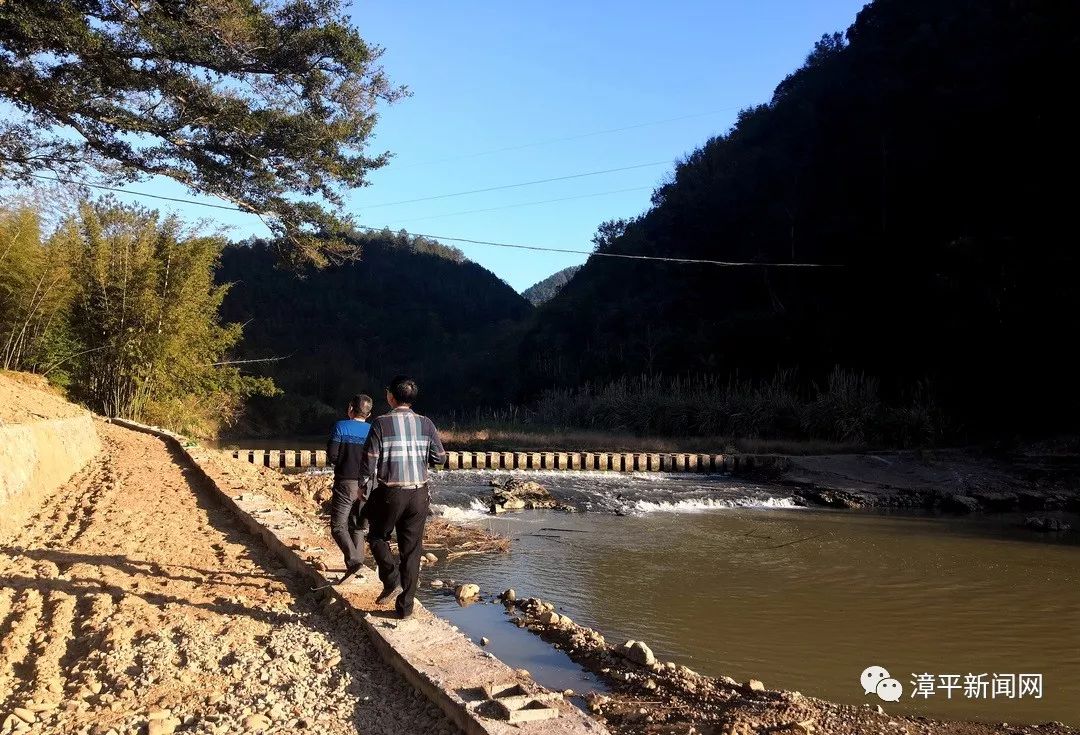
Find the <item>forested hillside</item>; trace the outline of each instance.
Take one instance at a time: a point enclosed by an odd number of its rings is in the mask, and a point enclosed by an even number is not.
[[[1061,183],[1076,171],[1078,145],[1067,93],[1080,62],[1079,5],[1045,0],[877,0],[866,7],[846,33],[823,37],[801,67],[778,85],[769,103],[744,111],[728,134],[710,140],[680,163],[669,182],[655,190],[652,209],[633,221],[604,227],[598,247],[611,252],[768,263],[809,263],[835,267],[790,268],[759,266],[734,268],[592,258],[556,297],[542,307],[521,348],[527,393],[636,374],[704,374],[766,380],[788,367],[806,384],[823,381],[835,366],[878,377],[884,394],[899,397],[929,386],[955,424],[974,433],[1054,429],[1054,417],[1073,426],[1080,403],[1071,352],[1080,294],[1073,222],[1075,187]]]
[[[253,400],[241,432],[276,435],[326,431],[327,421],[343,412],[345,402],[356,392],[369,392],[376,400],[376,409],[384,409],[383,388],[396,372],[412,374],[421,385],[420,410],[437,411],[488,402],[489,395],[508,396],[512,375],[504,361],[520,337],[520,326],[533,308],[509,286],[456,250],[431,241],[386,231],[352,238],[362,249],[361,260],[304,273],[302,279],[277,267],[272,247],[264,243],[243,243],[225,250],[217,279],[232,285],[222,307],[224,318],[246,323],[238,360],[273,360],[245,365],[259,374],[272,376],[283,395]]]
[[[536,307],[551,300],[569,281],[580,268],[580,266],[571,266],[557,272],[538,282],[522,292],[522,296]]]

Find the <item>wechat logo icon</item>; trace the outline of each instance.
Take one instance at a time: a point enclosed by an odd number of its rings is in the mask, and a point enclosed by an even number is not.
[[[891,702],[898,702],[902,696],[903,688],[899,681],[893,678],[885,668],[880,666],[869,666],[860,674],[860,681],[865,695],[876,694],[882,701]]]

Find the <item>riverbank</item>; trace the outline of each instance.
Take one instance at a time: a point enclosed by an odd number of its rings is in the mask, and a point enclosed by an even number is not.
[[[916,717],[890,715],[880,704],[857,706],[838,704],[803,695],[799,692],[768,689],[761,680],[751,679],[741,683],[729,677],[708,677],[670,661],[659,661],[644,641],[607,641],[601,632],[578,624],[557,612],[557,604],[534,598],[518,600],[503,595],[502,600],[513,623],[530,631],[563,650],[576,662],[602,679],[610,688],[610,692],[588,696],[589,710],[603,718],[612,732],[628,735],[667,735],[671,733],[714,733],[718,735],[754,735],[758,733],[791,733],[795,735],[855,733],[895,733],[929,735],[992,735],[1009,734],[1076,735],[1077,729],[1055,722],[1027,725],[1012,725],[1008,723],[952,722]]]
[[[745,721],[776,726],[814,716],[827,732],[875,732],[897,719],[911,732],[1038,732],[1032,725],[1004,727],[1008,723],[1079,722],[1080,671],[1057,622],[1075,615],[1076,544],[1027,533],[989,515],[950,519],[914,514],[699,504],[656,506],[633,515],[528,511],[500,515],[496,522],[513,534],[510,554],[464,559],[429,572],[443,583],[426,591],[423,603],[476,639],[491,638],[491,652],[514,666],[524,666],[548,686],[615,696],[609,707],[599,700],[610,727],[621,732],[688,732],[659,726],[683,723],[720,735],[723,725]],[[540,596],[576,626],[555,628],[515,607],[512,617],[525,618],[601,681],[600,687],[578,680],[573,667],[542,659],[521,637],[534,637],[512,626],[497,604],[478,604],[462,609],[446,591],[460,583],[477,583],[490,603],[496,592],[513,586],[521,597]],[[926,700],[911,696],[913,672],[955,673],[1042,672],[1047,688],[1039,699],[946,698],[944,691]],[[684,692],[678,680],[665,687],[651,670],[625,662],[614,649],[628,639],[647,641],[658,659],[694,669],[693,690]],[[905,688],[901,702],[883,702],[859,688],[859,672],[872,663],[886,666]],[[734,698],[728,676],[743,684],[755,677],[772,690],[801,690],[810,701],[761,702]],[[606,655],[597,658],[588,627],[606,638]],[[889,717],[865,717],[880,703]],[[991,723],[963,728],[962,723],[977,720]],[[463,479],[449,472],[440,479]]]
[[[546,639],[568,652],[571,658],[605,683],[609,691],[591,695],[587,705],[616,732],[624,734],[710,733],[747,735],[766,732],[835,733],[867,732],[957,735],[981,735],[991,733],[1075,733],[1066,726],[1009,726],[998,723],[953,722],[917,717],[895,717],[876,709],[830,703],[825,700],[789,692],[773,691],[720,677],[708,677],[677,665],[641,666],[631,662],[618,653],[618,641],[604,642],[603,649],[597,650],[597,634],[581,626],[567,624],[560,615],[558,624],[544,623],[541,617],[515,607],[515,615]],[[241,473],[237,485],[265,494],[307,516],[313,526],[326,521],[320,515],[329,485],[328,476],[285,477],[266,468],[232,460],[221,455],[220,461],[229,463],[230,473]],[[442,576],[440,591],[456,586],[445,581],[458,569],[456,562],[441,562],[424,574],[427,585]],[[433,520],[432,527],[453,528],[443,520]],[[473,557],[474,563],[486,568],[486,557]],[[441,479],[462,478],[460,473],[446,473]],[[480,535],[490,535],[486,530],[473,527]],[[607,475],[612,481],[630,479]],[[553,515],[551,525],[567,525],[565,520],[555,524]],[[560,562],[549,558],[548,564]]]
[[[1012,455],[1005,458],[971,451],[944,450],[936,451],[808,456],[789,456],[781,469],[760,473],[758,478],[793,488],[795,494],[810,504],[839,508],[892,508],[930,510],[956,514],[1025,512],[1080,513],[1080,455]]]
[[[359,732],[454,734],[459,728],[383,660],[361,626],[323,603],[221,504],[220,495],[181,453],[155,437],[125,429],[70,404],[34,377],[3,373],[0,377],[2,458],[18,466],[4,466],[0,484],[10,490],[14,470],[28,470],[16,495],[0,493],[2,519],[10,520],[18,504],[19,520],[0,529],[0,732],[4,734],[141,735],[310,732],[344,735]],[[40,424],[59,425],[60,431],[45,434],[31,429]]]

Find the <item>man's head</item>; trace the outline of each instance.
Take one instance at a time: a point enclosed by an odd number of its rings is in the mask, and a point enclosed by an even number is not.
[[[363,420],[368,418],[372,412],[373,404],[373,399],[369,396],[365,394],[356,394],[350,400],[347,413],[350,418]]]
[[[396,376],[386,388],[387,394],[387,400],[391,407],[395,408],[403,406],[411,406],[417,395],[419,390],[417,383],[409,377],[403,376]]]

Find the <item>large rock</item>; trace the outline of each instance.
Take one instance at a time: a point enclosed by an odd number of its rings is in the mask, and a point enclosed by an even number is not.
[[[1025,527],[1031,530],[1042,532],[1067,532],[1073,527],[1067,522],[1057,518],[1041,516],[1033,516],[1025,519]]]
[[[865,498],[858,494],[838,489],[811,486],[798,489],[798,495],[811,503],[828,507],[850,509],[858,509],[863,507],[866,502]]]
[[[948,495],[942,500],[942,509],[952,512],[962,514],[977,512],[982,509],[979,502],[976,498],[966,495]]]
[[[505,511],[523,511],[536,508],[552,508],[558,505],[548,490],[537,482],[530,480],[522,480],[515,477],[505,481],[491,480],[492,491],[490,501],[491,513],[501,513]]]
[[[148,722],[147,729],[147,735],[172,735],[181,723],[179,719],[175,718],[166,718],[164,719],[152,719]]]
[[[640,641],[629,640],[620,647],[619,652],[623,657],[633,662],[643,666],[652,666],[656,661],[654,654],[651,650],[645,643]]]
[[[545,611],[539,615],[540,622],[546,625],[560,625],[561,617],[557,612],[551,611]]]
[[[471,583],[466,583],[458,586],[455,591],[456,598],[460,602],[471,600],[479,596],[480,590],[478,585]]]
[[[512,478],[503,482],[496,480],[492,481],[493,490],[489,502],[490,512],[494,514],[513,510],[536,509],[567,509],[568,507],[558,502],[545,487],[534,481]]]

